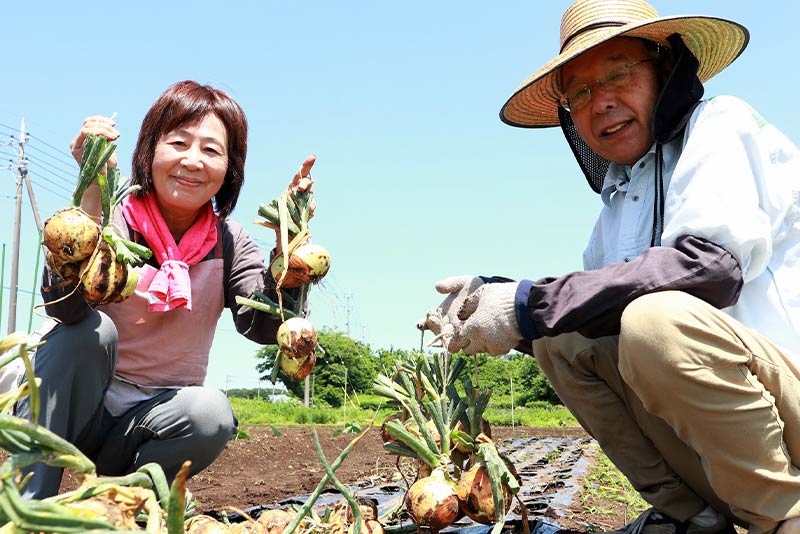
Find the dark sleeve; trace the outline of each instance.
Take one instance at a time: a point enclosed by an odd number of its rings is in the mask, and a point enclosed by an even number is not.
[[[68,284],[45,265],[42,275],[41,295],[45,304],[44,313],[65,324],[70,324],[78,321],[88,313],[91,308],[74,284]]]
[[[596,270],[574,272],[561,277],[521,282],[516,295],[516,314],[522,335],[527,339],[536,339],[575,331],[592,338],[619,334],[620,318],[625,307],[637,297],[657,291],[680,290],[695,296],[718,308],[729,307],[737,302],[743,282],[741,269],[735,258],[724,249],[704,239],[686,235],[676,240],[675,247],[652,247],[630,262],[611,264]]]
[[[269,296],[273,301],[278,302],[274,282],[269,274],[260,249],[240,224],[228,220],[222,225],[223,239],[223,252],[225,268],[225,306],[231,310],[237,331],[249,339],[260,344],[275,344],[277,331],[281,323],[280,318],[236,303],[235,296],[241,296],[252,299],[254,290],[260,290]]]

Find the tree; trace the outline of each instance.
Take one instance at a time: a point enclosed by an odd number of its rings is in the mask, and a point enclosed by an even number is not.
[[[561,404],[560,399],[552,387],[549,381],[541,370],[535,358],[519,354],[521,364],[518,381],[522,392],[520,403],[524,405],[534,401],[543,401],[553,404]]]
[[[335,407],[342,406],[346,386],[348,396],[354,392],[360,393],[370,392],[379,367],[378,360],[371,352],[369,346],[349,338],[342,333],[328,330],[321,330],[318,334],[318,342],[325,352],[317,350],[317,360],[314,372],[314,396]],[[276,345],[268,345],[259,350],[256,358],[263,359],[257,366],[262,379],[270,379],[274,362],[278,349]],[[278,377],[292,394],[298,397],[303,397],[303,382],[292,379],[279,370]]]

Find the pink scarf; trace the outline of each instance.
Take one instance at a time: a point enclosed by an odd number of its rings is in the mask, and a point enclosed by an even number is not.
[[[165,222],[155,199],[155,194],[151,193],[143,197],[128,195],[123,201],[123,214],[131,228],[142,235],[153,252],[160,266],[148,289],[149,299],[149,310],[153,312],[163,312],[184,307],[191,312],[191,285],[188,266],[194,265],[204,258],[215,246],[217,239],[217,218],[210,201],[202,208],[196,220],[181,238],[177,245]]]

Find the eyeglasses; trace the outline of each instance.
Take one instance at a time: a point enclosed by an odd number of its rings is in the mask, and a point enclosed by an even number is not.
[[[631,68],[645,62],[655,61],[655,58],[646,58],[634,62],[619,66],[607,74],[601,79],[587,84],[583,84],[576,87],[564,95],[560,99],[560,105],[568,111],[573,112],[585,106],[591,101],[592,93],[591,86],[596,86],[603,89],[619,89],[624,87],[629,83],[631,74],[630,71]]]

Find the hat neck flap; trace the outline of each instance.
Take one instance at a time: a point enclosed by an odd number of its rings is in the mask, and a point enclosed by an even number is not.
[[[656,143],[666,143],[675,138],[684,128],[694,109],[704,94],[704,88],[697,75],[699,66],[698,61],[684,43],[680,35],[676,33],[668,37],[674,61],[673,67],[663,84],[654,108],[654,114],[651,124],[653,138]]]
[[[595,193],[600,193],[605,175],[611,162],[603,158],[593,151],[578,133],[571,116],[569,112],[559,105],[558,110],[559,121],[561,126],[562,131],[589,185]]]

